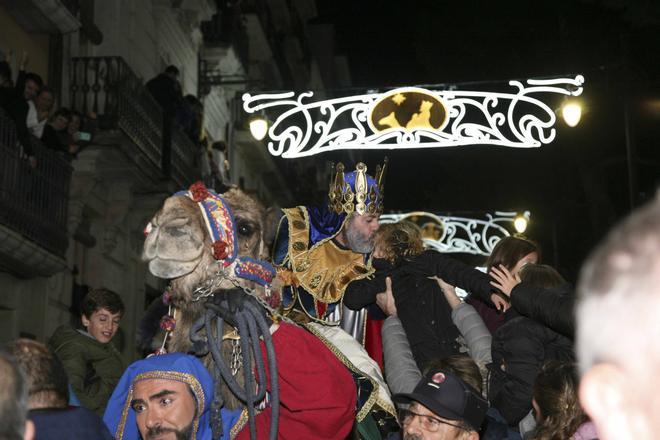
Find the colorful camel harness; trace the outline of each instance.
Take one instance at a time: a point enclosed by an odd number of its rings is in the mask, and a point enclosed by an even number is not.
[[[211,352],[215,366],[213,373],[215,388],[214,399],[211,405],[211,422],[214,438],[218,438],[223,431],[220,409],[224,406],[221,389],[223,382],[230,388],[231,392],[246,404],[248,422],[252,439],[256,438],[255,416],[257,410],[267,404],[271,407],[270,439],[275,439],[278,431],[279,397],[279,386],[277,382],[277,369],[273,344],[267,320],[256,305],[248,303],[237,309],[231,306],[227,297],[214,295],[216,291],[215,278],[195,289],[196,300],[205,298],[206,313],[191,326],[190,336],[195,352],[199,357]],[[270,311],[272,320],[277,317],[273,311],[279,306],[279,295],[270,295],[269,285],[277,274],[270,263],[248,257],[237,257],[237,242],[236,225],[231,208],[223,198],[205,187],[203,183],[197,182],[186,191],[180,191],[174,196],[185,196],[197,203],[201,211],[212,241],[212,254],[222,267],[218,274],[218,279],[229,279],[248,296],[256,299],[265,309]],[[217,329],[224,328],[225,319],[231,314],[237,337],[232,337],[233,348],[231,369],[226,364],[219,347],[226,338],[216,338],[212,329],[213,320]],[[235,377],[239,369],[233,365],[234,358],[241,358],[241,353],[248,354],[247,361],[250,365],[250,346],[257,354],[259,341],[263,341],[267,352],[266,361],[260,356],[254,356],[254,364],[257,374],[256,379],[251,368],[243,368],[245,386],[240,386]],[[163,301],[170,306],[168,314],[162,318],[160,325],[166,333],[162,347],[153,354],[164,354],[166,342],[171,333],[176,327],[175,310],[170,303],[167,291],[163,296]],[[264,287],[266,294],[262,299],[252,290],[241,286],[235,281],[236,277],[252,281]],[[267,393],[265,362],[271,374]],[[146,236],[152,231],[151,222],[144,231]]]
[[[212,253],[214,257],[225,269],[235,263],[232,274],[240,278],[255,282],[264,287],[269,285],[275,277],[276,271],[270,263],[245,256],[237,258],[237,240],[236,225],[231,207],[224,199],[213,191],[206,188],[202,182],[196,182],[186,191],[179,191],[173,195],[178,196],[185,196],[198,204],[212,241]],[[153,228],[150,222],[145,229],[145,235],[149,234]]]

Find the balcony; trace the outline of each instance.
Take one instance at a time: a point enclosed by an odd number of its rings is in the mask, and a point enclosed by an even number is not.
[[[80,57],[71,59],[70,82],[70,102],[72,107],[84,114],[93,111],[98,115],[100,129],[106,131],[105,136],[111,136],[112,131],[120,131],[131,142],[116,142],[144,173],[154,180],[171,178],[178,187],[186,187],[199,177],[194,163],[198,149],[177,126],[172,127],[171,141],[167,142],[163,135],[164,118],[160,107],[149,93],[135,73],[121,57]],[[103,139],[105,133],[101,133],[99,137]],[[171,165],[167,163],[171,159]]]
[[[67,160],[58,153],[45,147],[37,138],[31,138],[38,165],[33,169],[26,160],[22,158],[14,123],[3,110],[0,110],[0,254],[1,268],[23,277],[52,275],[65,267],[64,258],[68,243],[67,228],[67,215],[69,187],[72,169]]]

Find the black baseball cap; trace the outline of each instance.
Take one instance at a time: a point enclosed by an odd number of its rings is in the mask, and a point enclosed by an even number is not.
[[[479,431],[488,410],[488,402],[473,388],[465,383],[459,378],[453,374],[442,370],[432,370],[418,384],[412,393],[405,393],[394,395],[393,400],[398,403],[403,403],[407,404],[415,401],[421,404],[437,415],[449,420],[462,420],[472,427],[475,431]]]

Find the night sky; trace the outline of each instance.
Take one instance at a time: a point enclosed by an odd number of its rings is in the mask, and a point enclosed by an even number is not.
[[[582,73],[586,79],[583,99],[586,106],[580,125],[570,129],[558,121],[556,140],[537,149],[478,146],[400,151],[355,152],[351,155],[322,155],[306,160],[310,167],[329,159],[364,160],[372,169],[387,153],[391,166],[386,185],[386,211],[421,209],[445,213],[474,212],[489,210],[530,210],[533,218],[527,233],[542,244],[545,262],[554,265],[573,282],[583,258],[615,221],[630,211],[631,201],[635,207],[653,195],[660,178],[660,2],[645,1],[438,1],[354,1],[319,1],[319,22],[335,24],[338,52],[348,55],[353,85],[360,89],[425,84],[474,82],[473,88],[509,92],[508,80]],[[631,155],[632,188],[629,183],[626,141],[626,101]]]

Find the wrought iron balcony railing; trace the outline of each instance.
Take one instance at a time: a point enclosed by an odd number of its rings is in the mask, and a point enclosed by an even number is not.
[[[31,139],[37,162],[36,168],[32,168],[26,159],[21,157],[21,151],[17,139],[14,121],[0,108],[0,223],[15,231],[59,257],[64,257],[68,243],[67,232],[67,216],[69,187],[72,169],[68,161],[57,152],[47,148],[36,138]]]
[[[172,131],[171,147],[172,155],[171,157],[172,163],[171,171],[173,180],[182,188],[186,188],[195,181],[200,178],[199,166],[197,158],[199,154],[199,149],[179,127],[175,126]]]
[[[178,126],[172,126],[171,142],[164,142],[163,129],[164,119],[162,110],[138,77],[121,57],[78,57],[72,59],[70,86],[71,106],[83,113],[93,111],[98,114],[101,129],[108,128],[121,129],[157,170],[164,171],[172,169],[172,177],[179,186],[186,186],[198,176],[195,167],[196,147],[182,132]],[[171,158],[172,162],[171,167],[164,166],[162,157]]]
[[[122,57],[81,57],[72,59],[70,74],[70,105],[84,114],[92,111],[98,114],[101,129],[113,128],[121,129],[138,148],[158,169],[161,165],[162,131],[163,117],[161,109]]]

